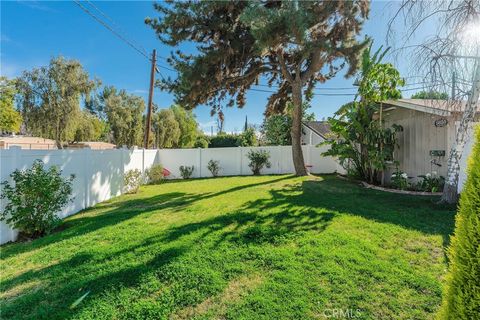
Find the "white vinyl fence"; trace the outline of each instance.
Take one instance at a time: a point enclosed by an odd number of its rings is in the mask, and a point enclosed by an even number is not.
[[[143,172],[154,164],[161,164],[173,174],[168,178],[180,178],[179,166],[194,166],[193,177],[211,177],[207,165],[209,160],[219,160],[221,169],[219,174],[223,176],[234,175],[250,175],[251,171],[248,166],[247,153],[252,149],[264,149],[270,151],[271,168],[263,170],[262,174],[282,174],[294,172],[290,146],[277,146],[275,147],[249,147],[198,149],[170,149],[148,150],[139,149],[93,150],[88,149],[72,150],[27,150],[16,147],[8,149],[0,149],[0,181],[10,180],[9,176],[15,169],[25,169],[31,166],[35,159],[40,159],[49,166],[56,165],[63,171],[63,175],[68,176],[74,173],[73,192],[74,201],[58,214],[62,218],[121,194],[123,187],[123,174],[130,169],[138,169]],[[343,172],[343,169],[334,158],[320,156],[328,147],[303,146],[303,150],[306,164],[312,173],[326,173]],[[18,233],[3,222],[0,222],[0,244],[14,240]],[[5,204],[5,200],[1,200],[0,211]]]

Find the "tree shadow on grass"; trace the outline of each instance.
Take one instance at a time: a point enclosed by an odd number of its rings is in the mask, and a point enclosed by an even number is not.
[[[448,246],[450,236],[454,229],[455,209],[447,206],[437,204],[439,197],[405,195],[367,189],[360,187],[353,183],[340,180],[333,177],[327,177],[322,180],[306,181],[302,182],[302,189],[306,200],[305,204],[311,206],[320,206],[328,210],[332,210],[358,216],[378,222],[394,224],[410,230],[416,230],[426,234],[437,234],[442,236],[444,248]]]
[[[139,198],[122,201],[108,201],[91,208],[86,209],[76,214],[72,220],[67,220],[68,227],[61,231],[30,242],[20,243],[12,243],[1,246],[0,255],[1,259],[6,259],[12,256],[42,248],[54,243],[90,233],[106,227],[118,224],[141,214],[148,214],[158,210],[169,209],[175,212],[180,212],[195,202],[208,198],[216,197],[254,187],[276,183],[293,177],[291,176],[282,176],[276,179],[263,181],[258,183],[243,184],[232,188],[209,193],[189,194],[182,192],[173,192],[161,194],[147,198]],[[102,211],[93,215],[88,215],[91,211],[100,209]],[[169,184],[180,183],[185,183],[185,181],[180,180],[173,182],[169,182]]]

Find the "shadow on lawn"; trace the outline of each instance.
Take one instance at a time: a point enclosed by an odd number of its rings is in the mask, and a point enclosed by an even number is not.
[[[435,205],[431,199],[392,194],[364,189],[351,183],[328,177],[323,180],[309,180],[269,190],[271,197],[248,202],[232,213],[171,227],[162,233],[143,240],[139,243],[114,252],[108,252],[102,259],[86,254],[79,254],[66,261],[39,269],[28,271],[14,278],[1,283],[1,290],[5,291],[33,280],[39,281],[47,286],[53,281],[66,281],[65,285],[57,285],[45,290],[23,292],[5,305],[1,313],[6,318],[15,316],[19,309],[26,308],[33,313],[44,300],[56,306],[49,312],[56,312],[54,318],[74,317],[80,310],[89,306],[93,297],[99,298],[106,290],[136,287],[144,276],[154,274],[166,284],[172,281],[183,281],[175,278],[170,279],[160,271],[168,270],[174,260],[180,259],[187,253],[194,253],[200,240],[214,248],[223,244],[228,246],[266,244],[277,245],[290,241],[307,231],[322,232],[337,215],[345,213],[385,223],[390,223],[425,233],[442,235],[445,243],[453,229],[454,212]],[[144,199],[127,200],[120,203],[109,203],[102,207],[106,211],[92,217],[88,216],[75,219],[71,227],[57,234],[26,244],[19,250],[8,246],[1,256],[17,254],[76,236],[93,232],[102,228],[120,223],[135,216],[167,208],[180,211],[200,200],[214,197],[256,186],[271,184],[293,178],[289,176],[254,184],[241,185],[223,191],[201,194],[189,194],[178,192],[167,193]],[[105,264],[132,254],[139,247],[145,252],[158,252],[152,259],[127,267],[115,272],[106,272],[95,277],[97,267],[105,269]],[[199,301],[186,302],[181,292],[177,292],[163,312],[167,315],[176,308],[189,304],[194,304]],[[68,309],[69,304],[80,295],[79,290],[89,290],[93,293],[75,310]],[[187,292],[199,290],[194,282],[181,288]],[[202,295],[213,295],[211,291]]]
[[[204,193],[200,194],[189,194],[182,192],[174,192],[162,194],[147,198],[138,198],[119,202],[117,201],[109,201],[87,209],[77,213],[72,221],[66,221],[68,227],[61,231],[30,242],[20,243],[14,243],[3,245],[0,251],[0,258],[6,259],[12,256],[42,248],[56,242],[87,234],[109,226],[115,225],[123,222],[138,215],[151,213],[157,210],[168,209],[178,212],[183,210],[190,205],[197,201],[208,198],[219,196],[253,187],[275,183],[292,178],[292,176],[282,176],[282,177],[257,183],[240,185],[235,187],[217,192]],[[85,215],[94,210],[101,210],[101,212],[92,216]],[[185,183],[185,181],[176,181],[171,183]]]

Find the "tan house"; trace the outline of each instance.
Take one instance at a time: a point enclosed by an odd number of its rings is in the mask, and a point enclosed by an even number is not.
[[[395,101],[391,100],[383,102],[383,122],[385,127],[390,127],[394,124],[401,125],[404,130],[397,135],[399,147],[395,149],[394,159],[399,162],[399,169],[405,172],[416,180],[418,175],[435,172],[439,175],[446,176],[449,151],[453,144],[458,124],[466,104],[464,101],[429,100],[425,99],[400,99]],[[395,167],[393,166],[386,172],[385,179],[387,184]],[[475,121],[479,122],[480,116],[477,110]],[[473,130],[469,130],[470,135]]]
[[[46,150],[53,149],[57,149],[55,141],[50,139],[46,139],[38,137],[20,136],[6,136],[4,137],[0,136],[0,149],[7,149],[13,146],[18,146],[24,149],[48,149]]]

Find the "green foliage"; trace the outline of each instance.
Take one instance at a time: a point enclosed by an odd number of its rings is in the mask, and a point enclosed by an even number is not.
[[[173,105],[171,109],[179,126],[180,131],[180,135],[179,139],[177,143],[174,147],[179,148],[190,148],[194,146],[196,140],[198,129],[197,130],[198,125],[195,116],[191,110],[187,110],[182,107],[178,105]]]
[[[180,173],[183,179],[187,179],[191,178],[192,175],[194,170],[194,166],[183,166],[183,165],[179,167]]]
[[[291,115],[293,108],[292,103],[287,103],[286,113],[282,114],[273,114],[265,117],[261,130],[264,138],[267,145],[291,145],[292,143],[291,133],[292,123],[292,115]],[[303,103],[303,112],[302,121],[314,121],[316,116],[312,113],[307,113],[308,109],[311,107],[309,103]]]
[[[323,155],[336,156],[349,173],[354,176],[372,183],[377,183],[378,179],[379,171],[385,170],[387,161],[393,161],[393,152],[397,144],[396,134],[402,130],[401,126],[395,126],[385,129],[381,128],[378,122],[373,120],[373,115],[378,110],[378,106],[374,105],[369,105],[361,107],[356,102],[341,106],[342,114],[335,118],[329,118],[328,122],[331,124],[331,130],[337,138],[323,142],[330,145],[330,149]]]
[[[390,128],[383,128],[381,120],[375,120],[374,115],[381,112],[381,101],[388,99],[396,99],[401,97],[401,93],[396,87],[403,85],[404,81],[397,70],[390,64],[380,63],[388,49],[382,52],[382,47],[372,54],[372,44],[363,52],[359,86],[357,97],[359,101],[348,103],[342,106],[336,113],[336,117],[329,119],[332,131],[337,138],[324,142],[332,146],[324,155],[337,156],[349,173],[354,175],[371,183],[379,183],[379,173],[385,169],[387,161],[393,161],[393,151],[397,145],[396,133],[403,130],[402,126],[394,125]]]
[[[208,169],[211,173],[213,177],[217,177],[221,168],[218,160],[216,160],[210,159],[207,166]]]
[[[138,169],[131,169],[124,173],[124,184],[123,188],[125,193],[132,194],[137,193],[142,182],[142,174],[140,170]]]
[[[77,121],[76,129],[75,134],[73,138],[74,142],[87,141],[95,141],[106,140],[108,133],[109,127],[106,122],[101,120],[94,115],[87,111],[81,111]]]
[[[408,174],[400,170],[399,169],[397,165],[395,172],[391,174],[391,187],[395,188],[396,189],[405,190],[409,188],[410,186],[408,179],[409,179]]]
[[[89,75],[77,60],[67,60],[62,57],[50,59],[50,65],[24,72],[17,82],[20,109],[24,118],[24,122],[27,131],[34,135],[55,140],[58,148],[63,148],[64,142],[74,140],[77,124],[80,114],[80,98],[89,98],[89,93],[99,84],[89,79]]]
[[[156,148],[172,148],[178,146],[181,133],[180,127],[175,117],[175,115],[172,109],[163,109],[154,115],[153,120],[153,127],[155,135],[155,144]]]
[[[220,133],[215,136],[210,137],[209,142],[209,148],[234,147],[238,147],[240,145],[239,136],[235,134]]]
[[[253,128],[249,128],[240,134],[234,134],[220,133],[215,136],[209,137],[209,148],[234,147],[244,146],[242,147],[250,146],[257,146],[258,143],[255,130]]]
[[[22,117],[18,111],[14,107],[14,100],[16,92],[15,84],[15,80],[9,80],[5,77],[1,76],[0,79],[0,133],[3,132],[14,133],[19,132],[22,122]]]
[[[19,230],[23,234],[29,237],[35,238],[50,233],[60,224],[61,220],[56,215],[71,199],[73,175],[66,179],[61,176],[61,172],[55,165],[47,169],[42,161],[36,159],[31,168],[24,170],[15,170],[10,176],[13,181],[13,185],[6,181],[0,183],[3,188],[0,198],[8,200],[5,208],[0,215],[0,220],[4,220],[12,227]]]
[[[164,177],[163,174],[163,166],[160,164],[154,164],[156,165],[152,165],[150,169],[147,172],[148,183],[153,184],[157,184],[162,182]]]
[[[143,145],[144,129],[143,113],[145,109],[144,101],[141,97],[129,94],[124,90],[119,90],[112,86],[105,86],[103,90],[94,97],[87,105],[87,109],[108,123],[108,128],[111,133],[111,142],[119,146],[125,145],[128,147]]]
[[[239,145],[244,147],[249,146],[257,146],[258,144],[255,129],[250,127],[251,128],[248,128],[243,132],[239,135]]]
[[[445,178],[442,176],[438,176],[436,172],[431,172],[433,173],[428,173],[424,175],[419,175],[418,177],[422,179],[422,180],[417,183],[417,190],[421,191],[432,192],[440,192],[443,188],[445,182]]]
[[[432,91],[419,91],[411,96],[411,99],[425,99],[442,100],[446,100],[449,98],[448,94],[444,92]]]
[[[249,166],[253,173],[253,175],[260,175],[261,171],[264,167],[269,168],[271,167],[271,164],[269,160],[270,158],[270,154],[268,151],[264,150],[250,150],[247,154],[248,159],[250,160],[249,165]]]
[[[210,139],[202,132],[199,132],[197,135],[196,140],[194,146],[196,148],[208,148],[209,146]]]
[[[262,131],[265,141],[267,145],[291,145],[291,130],[292,120],[290,116],[286,115],[275,114],[265,118],[262,127]]]
[[[458,212],[456,216],[455,229],[448,251],[449,262],[449,271],[441,310],[438,319],[461,320],[477,319],[479,315],[480,305],[480,252],[479,248],[480,240],[480,133],[480,127],[476,128],[476,142],[470,155],[467,172],[467,179],[461,194]]]
[[[190,111],[183,108],[180,106],[176,105],[167,109],[163,109],[154,115],[153,120],[153,127],[155,135],[155,144],[157,148],[190,148],[196,145],[198,133],[198,126],[194,114]]]

